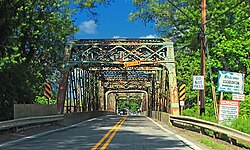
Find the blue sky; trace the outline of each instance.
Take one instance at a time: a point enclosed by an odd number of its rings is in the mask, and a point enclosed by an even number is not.
[[[110,6],[106,6],[100,5],[96,10],[96,12],[100,14],[97,17],[97,22],[92,18],[88,17],[84,11],[83,13],[76,15],[77,19],[75,23],[79,28],[80,29],[78,33],[76,33],[74,37],[77,39],[92,39],[115,38],[136,38],[153,37],[157,37],[157,34],[154,29],[154,25],[152,24],[147,24],[146,26],[139,20],[135,22],[130,22],[128,19],[130,11],[131,12],[135,9],[131,1],[132,0],[115,0]]]

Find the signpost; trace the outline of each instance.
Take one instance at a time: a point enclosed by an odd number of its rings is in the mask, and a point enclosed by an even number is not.
[[[200,90],[198,91],[199,95],[198,93],[197,103],[199,107],[200,105],[200,114],[201,116],[204,112],[205,115],[205,98],[204,94],[205,96],[204,92],[205,94],[204,89],[204,76],[193,76],[193,89]],[[199,101],[200,99],[200,103],[199,105]]]
[[[218,118],[220,123],[225,120],[230,119],[238,118],[239,114],[240,101],[243,101],[245,97],[244,92],[244,74],[234,72],[220,71],[219,70],[218,79],[218,91],[221,92],[220,104]],[[222,100],[223,98],[223,93],[225,92],[232,93],[232,99],[234,100]]]
[[[220,101],[219,114],[219,123],[221,123],[226,120],[231,119],[238,118],[239,112],[239,101],[229,100],[222,100]]]
[[[179,97],[181,109],[181,115],[182,113],[185,105],[186,93],[186,84],[182,84],[179,89]]]
[[[193,76],[193,89],[200,90],[204,90],[204,76]]]
[[[223,71],[219,71],[218,80],[218,91],[221,92],[226,92],[239,94],[243,94],[244,90],[244,75],[240,73],[230,72]]]

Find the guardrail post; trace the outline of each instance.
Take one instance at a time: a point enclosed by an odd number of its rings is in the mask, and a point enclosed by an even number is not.
[[[233,138],[228,139],[230,140],[230,144],[235,145],[237,144],[237,140]]]
[[[217,134],[219,133],[214,131],[213,134],[214,132],[213,137],[214,138],[216,139],[219,135]]]
[[[205,134],[205,129],[202,127],[200,127],[200,134]]]

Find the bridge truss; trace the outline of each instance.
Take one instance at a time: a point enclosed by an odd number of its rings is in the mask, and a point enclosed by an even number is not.
[[[157,110],[166,111],[172,114],[179,115],[179,106],[177,85],[176,78],[173,43],[166,39],[161,39],[155,38],[153,39],[130,39],[82,40],[76,40],[68,43],[65,49],[65,55],[64,64],[59,85],[57,104],[58,111],[59,113],[68,112],[85,111],[108,110],[112,109],[113,104],[106,99],[105,93],[111,93],[115,91],[114,93],[122,93],[119,91],[130,91],[131,93],[141,91],[146,92],[148,97],[144,99],[144,103],[143,110]]]

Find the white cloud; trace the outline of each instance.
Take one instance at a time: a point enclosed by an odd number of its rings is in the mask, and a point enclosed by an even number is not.
[[[154,34],[155,35],[149,35],[142,37],[139,38],[158,38],[158,36]]]
[[[114,36],[113,37],[114,39],[123,38],[128,38],[126,37]]]
[[[97,25],[95,21],[93,20],[88,20],[90,21],[85,21],[80,24],[79,27],[80,31],[78,32],[84,32],[90,34],[95,34],[96,33]]]

